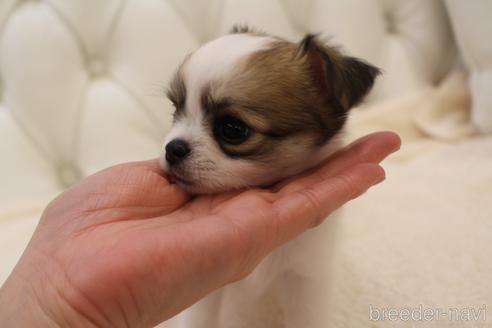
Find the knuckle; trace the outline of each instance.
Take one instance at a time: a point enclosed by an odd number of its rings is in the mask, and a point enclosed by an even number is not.
[[[309,189],[304,189],[298,192],[305,198],[305,202],[308,214],[312,219],[312,226],[315,227],[319,225],[323,221],[324,217],[320,214],[320,210],[323,205],[319,197],[313,190]]]
[[[345,174],[341,174],[333,178],[338,182],[338,188],[340,188],[342,192],[347,195],[351,198],[355,196],[358,192],[358,188],[356,184],[354,182],[352,178]]]
[[[234,268],[234,276],[242,276],[243,274],[247,274],[253,269],[258,245],[254,242],[254,238],[242,225],[230,220],[230,239],[228,243],[229,247],[229,258]]]

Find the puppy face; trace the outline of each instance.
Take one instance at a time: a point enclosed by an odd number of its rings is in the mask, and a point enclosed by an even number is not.
[[[361,100],[370,89],[377,74],[377,69],[356,59],[341,55],[336,49],[325,46],[310,34],[298,44],[274,37],[242,29],[206,44],[188,57],[178,70],[169,88],[168,96],[175,106],[174,122],[171,130],[165,141],[163,153],[160,159],[161,166],[177,184],[192,193],[210,193],[251,186],[267,185],[316,165],[336,149],[336,138],[345,123],[347,111]]]

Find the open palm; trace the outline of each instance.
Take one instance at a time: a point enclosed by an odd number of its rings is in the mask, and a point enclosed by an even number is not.
[[[399,146],[399,138],[391,133],[378,133],[363,138],[335,154],[322,166],[267,189],[253,189],[192,198],[176,185],[170,183],[165,174],[159,168],[156,160],[123,164],[102,171],[85,179],[62,194],[50,204],[44,213],[28,247],[12,276],[30,277],[27,281],[46,314],[59,323],[76,317],[82,325],[111,326],[151,326],[174,315],[219,287],[244,277],[273,249],[309,228],[317,225],[331,212],[384,178],[384,172],[378,163]]]

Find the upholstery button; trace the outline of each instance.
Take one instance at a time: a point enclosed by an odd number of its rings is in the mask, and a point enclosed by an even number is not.
[[[64,188],[68,187],[72,185],[80,179],[81,177],[80,171],[72,164],[62,164],[58,169],[58,176],[59,182]]]
[[[394,34],[397,32],[397,28],[395,20],[393,16],[389,13],[385,13],[384,18],[385,18],[386,28],[387,32],[390,34]]]
[[[106,70],[106,63],[103,57],[99,56],[95,56],[91,58],[90,58],[88,62],[87,68],[89,72],[90,75],[94,78],[96,78],[100,76],[105,74]]]

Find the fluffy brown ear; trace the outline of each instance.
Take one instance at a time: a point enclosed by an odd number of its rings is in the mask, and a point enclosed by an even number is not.
[[[261,30],[254,27],[250,26],[246,24],[234,24],[232,28],[230,29],[229,33],[232,34],[241,34],[246,33],[256,35],[265,35],[265,33]]]
[[[357,58],[345,56],[336,48],[325,45],[320,41],[316,35],[308,34],[301,42],[299,46],[299,54],[308,60],[313,79],[320,89],[322,93],[327,95],[329,101],[338,105],[346,111],[352,107],[360,103],[371,89],[375,79],[380,73],[379,69]]]

